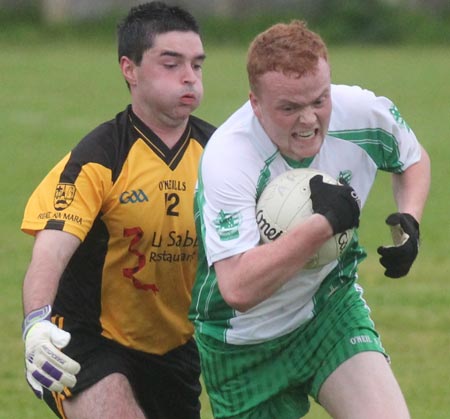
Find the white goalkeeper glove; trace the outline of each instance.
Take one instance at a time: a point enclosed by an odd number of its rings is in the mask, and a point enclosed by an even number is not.
[[[25,345],[26,378],[28,383],[35,394],[38,398],[42,399],[43,395],[43,386],[51,391],[61,392],[66,387],[72,388],[76,383],[76,379],[75,375],[80,371],[80,364],[60,351],[63,348],[70,342],[71,335],[50,322],[51,307],[49,305],[33,311],[27,315],[23,323],[22,330],[22,334]]]

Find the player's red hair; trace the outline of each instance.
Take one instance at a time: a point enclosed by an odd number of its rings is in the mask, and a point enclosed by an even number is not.
[[[316,69],[319,58],[322,58],[328,61],[328,53],[326,45],[319,35],[309,30],[305,22],[296,19],[288,24],[282,23],[278,23],[256,36],[249,48],[247,58],[247,70],[251,90],[255,91],[259,77],[268,72],[273,71],[281,72],[290,76],[301,77],[307,73],[312,72]]]

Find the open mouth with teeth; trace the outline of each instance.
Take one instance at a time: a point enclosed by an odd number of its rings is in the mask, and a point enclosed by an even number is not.
[[[306,140],[314,138],[317,134],[317,130],[309,130],[311,131],[294,132],[292,135],[293,138],[301,140]]]

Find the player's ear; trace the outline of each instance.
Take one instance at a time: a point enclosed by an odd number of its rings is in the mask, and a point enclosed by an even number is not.
[[[255,115],[258,119],[261,119],[261,114],[259,106],[259,100],[258,98],[253,91],[250,91],[249,96],[250,101],[253,111]]]
[[[132,86],[136,84],[136,64],[129,58],[125,56],[122,56],[119,62],[122,74],[130,86]]]

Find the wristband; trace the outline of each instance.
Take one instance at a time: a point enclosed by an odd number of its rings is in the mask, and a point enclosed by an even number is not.
[[[23,340],[25,340],[26,335],[31,328],[33,326],[37,323],[44,320],[50,320],[51,316],[51,312],[52,308],[49,304],[38,309],[31,311],[25,318],[22,324],[22,336]]]

